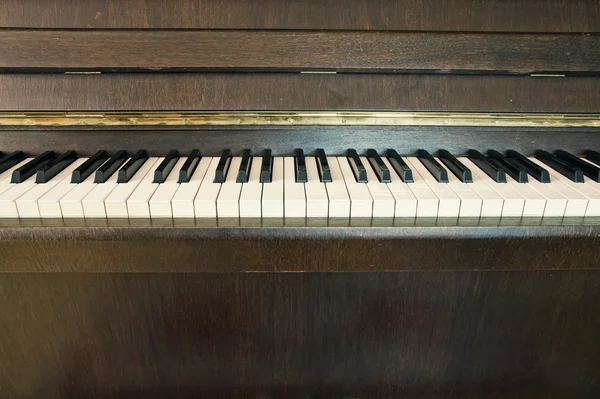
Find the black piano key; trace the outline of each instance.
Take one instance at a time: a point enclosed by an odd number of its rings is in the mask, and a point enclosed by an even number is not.
[[[321,183],[328,183],[332,182],[331,172],[325,152],[323,149],[316,149],[316,159]]]
[[[507,183],[505,170],[504,169],[493,163],[487,158],[477,150],[471,149],[467,151],[467,157],[478,167],[482,170],[497,183]]]
[[[574,168],[580,170],[583,174],[591,179],[596,182],[600,182],[600,168],[583,160],[582,160],[568,152],[563,150],[555,150],[555,155],[560,159]]]
[[[179,171],[178,183],[188,183],[193,175],[202,157],[200,151],[197,149],[193,149]]]
[[[230,149],[225,149],[222,153],[219,162],[215,171],[215,176],[213,182],[216,183],[224,183],[230,166],[232,153]]]
[[[45,166],[54,160],[57,156],[54,151],[46,151],[29,162],[15,170],[12,174],[11,179],[11,183],[21,183],[26,180],[30,177],[34,175],[37,171]]]
[[[367,173],[365,168],[356,150],[352,149],[348,149],[346,156],[353,172],[355,177],[356,181],[360,183],[368,183]]]
[[[128,156],[127,152],[123,150],[119,150],[114,154],[102,165],[96,170],[94,178],[94,183],[105,183],[123,164],[126,160]]]
[[[417,149],[417,157],[419,160],[426,168],[437,181],[441,183],[448,183],[448,178],[447,171],[441,165],[430,153],[422,149]]]
[[[54,159],[53,161],[47,164],[36,172],[36,182],[41,184],[46,183],[49,181],[71,164],[78,159],[78,157],[75,151],[71,150]]]
[[[176,150],[170,150],[165,157],[154,171],[153,183],[163,183],[171,172],[173,168],[179,159],[179,152]]]
[[[397,152],[398,151],[391,149],[387,149],[387,156],[390,163],[404,183],[410,183],[414,182],[412,171],[402,158]]]
[[[560,173],[574,182],[579,183],[584,183],[584,176],[582,171],[572,167],[572,166],[564,162],[550,153],[543,150],[539,150],[535,152],[535,157],[553,169]]]
[[[488,157],[491,161],[496,163],[499,167],[504,169],[507,174],[520,183],[528,183],[528,176],[526,171],[518,165],[505,157],[499,152],[494,150],[488,150]]]
[[[82,164],[75,169],[72,173],[71,179],[71,183],[81,183],[102,165],[109,157],[108,153],[104,150],[100,150]]]
[[[260,183],[272,183],[272,170],[273,160],[272,153],[270,149],[265,149],[262,157],[262,161],[260,179]]]
[[[118,172],[117,179],[117,183],[128,183],[130,180],[144,164],[149,158],[148,154],[146,150],[139,150],[136,154],[128,160]]]
[[[295,167],[296,179],[296,183],[305,183],[308,181],[306,169],[306,165],[304,153],[302,149],[295,149],[294,153]]]
[[[599,152],[592,150],[588,150],[584,152],[585,157],[590,161],[596,163],[594,164],[600,165],[600,152]]]
[[[447,168],[461,181],[465,183],[472,183],[472,172],[461,162],[453,155],[448,151],[441,148],[438,152],[438,157]]]
[[[535,163],[530,161],[529,159],[516,151],[512,150],[508,150],[506,153],[506,157],[514,163],[518,165],[530,175],[540,182],[545,183],[550,183],[551,181],[549,171]]]
[[[391,177],[390,172],[387,166],[383,161],[375,149],[367,149],[367,158],[372,168],[375,172],[378,178],[381,183],[391,183]]]
[[[0,158],[0,174],[15,166],[19,163],[26,159],[26,154],[22,151],[16,151],[10,154],[6,154]]]
[[[247,183],[249,177],[252,158],[250,149],[245,149],[242,154],[242,158],[238,172],[236,180],[237,183]]]

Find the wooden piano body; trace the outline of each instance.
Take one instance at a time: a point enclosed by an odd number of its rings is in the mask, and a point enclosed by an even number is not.
[[[592,218],[448,220],[392,219],[378,220],[171,220],[92,220],[0,219],[0,397],[598,397],[600,393],[600,302],[599,221]],[[217,0],[48,2],[0,0],[0,150],[38,154],[48,149],[91,155],[95,150],[146,149],[152,154],[197,147],[209,155],[227,148],[290,154],[296,148],[342,154],[350,147],[399,150],[409,155],[419,148],[464,153],[468,148],[507,150],[565,149],[574,153],[600,148],[600,6],[597,2],[411,1],[221,1]]]

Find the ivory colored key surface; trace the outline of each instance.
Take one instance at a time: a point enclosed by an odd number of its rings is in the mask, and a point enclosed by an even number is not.
[[[568,217],[581,216],[600,216],[600,185],[594,182],[588,177],[584,176],[584,183],[576,183],[537,159],[530,156],[529,160],[546,169],[550,173],[551,182],[545,184],[553,188],[567,198],[567,204],[564,216]],[[597,190],[594,186],[598,186]]]
[[[507,174],[506,177],[507,182],[504,184],[511,188],[525,199],[522,217],[542,217],[544,214],[547,202],[546,198],[532,188],[528,186],[528,183],[520,183]],[[500,182],[495,184],[501,184]],[[551,212],[555,212],[553,209]]]
[[[159,162],[157,157],[153,157],[148,159],[131,178],[127,183],[120,183],[117,186],[104,201],[107,217],[112,218],[125,218],[129,217],[128,206],[127,201],[140,184],[148,175],[148,174],[153,175],[154,168],[158,166]]]
[[[305,158],[307,177],[307,182],[304,184],[306,196],[306,213],[307,217],[328,217],[329,203],[326,188],[324,183],[321,183],[318,171],[317,162],[315,157],[309,156]]]
[[[262,164],[262,157],[254,157],[250,166],[250,173],[248,178],[248,182],[243,184],[239,202],[239,207],[240,217],[259,218],[262,216],[261,208],[263,185],[260,181],[260,177]]]
[[[20,218],[37,218],[41,217],[38,201],[60,183],[64,179],[70,178],[72,171],[85,161],[85,159],[77,159],[55,176],[45,183],[35,184],[33,188],[15,200]],[[55,217],[61,217],[60,213],[59,215]]]
[[[417,199],[409,187],[409,184],[402,181],[400,177],[392,166],[387,158],[382,157],[382,160],[388,168],[390,172],[391,182],[386,185],[394,197],[395,201],[395,217],[415,217],[417,214],[417,209],[418,203]],[[437,209],[437,197],[435,200],[435,206]]]
[[[80,184],[75,183],[71,183],[71,174],[60,181],[57,185],[38,200],[38,205],[41,218],[61,218],[63,217],[60,200],[68,194],[72,190]],[[79,165],[80,165],[88,159],[84,159]]]
[[[150,210],[149,203],[150,199],[157,189],[159,185],[158,183],[153,183],[154,177],[154,169],[164,160],[164,156],[159,158],[149,158],[146,163],[151,162],[154,166],[149,172],[145,174],[135,189],[126,201],[129,218],[150,218]],[[135,178],[135,174],[129,182],[124,184],[131,182]],[[136,175],[140,172],[139,170]]]
[[[195,216],[198,218],[217,218],[217,213],[216,202],[222,183],[214,183],[215,173],[221,157],[214,157],[211,162],[201,184],[195,199],[194,200],[194,204]]]
[[[329,218],[350,218],[350,212],[351,202],[341,169],[335,157],[327,157],[328,162],[331,175],[331,182],[325,184],[325,186],[329,200]]]
[[[367,217],[373,217],[373,199],[371,196],[370,192],[365,183],[358,183],[350,166],[346,157],[336,157],[342,173],[348,192],[350,199],[350,218]]]
[[[180,184],[178,183],[179,175],[179,171],[185,162],[187,158],[180,158],[176,163],[163,183],[160,184],[150,199],[149,205],[151,218],[169,218],[173,217],[172,206],[171,202]]]
[[[284,218],[284,161],[283,157],[273,157],[272,172],[272,178],[270,183],[263,183],[262,202],[262,218]]]
[[[118,171],[110,176],[104,183],[95,184],[93,188],[87,193],[81,202],[85,219],[86,218],[106,218],[105,200],[119,184],[117,183]],[[124,186],[127,183],[123,183]]]
[[[423,179],[439,199],[438,213],[437,217],[458,217],[460,212],[461,203],[460,199],[450,187],[445,183],[439,183],[422,164],[417,158],[404,158],[408,165],[414,170],[420,174]]]
[[[19,214],[17,209],[16,200],[30,190],[36,185],[35,180],[36,176],[34,175],[23,182],[18,184],[11,184],[0,196],[0,217],[13,218],[18,218]]]
[[[502,214],[504,199],[494,190],[489,186],[475,173],[472,173],[472,182],[467,184],[460,182],[460,179],[456,178],[460,184],[466,185],[482,199],[480,217],[500,217]],[[449,172],[450,179],[452,177],[453,173]],[[461,203],[461,213],[463,208]],[[451,182],[455,182],[453,178]],[[452,184],[458,185],[458,183],[454,183]]]
[[[21,162],[11,168],[0,174],[0,194],[17,184],[15,183],[11,183],[11,178],[13,171],[19,168],[34,159],[32,158],[27,158]]]
[[[198,164],[198,165],[189,182],[180,184],[178,189],[171,202],[172,206],[173,216],[175,218],[192,218],[195,216],[194,209],[194,200],[211,163],[213,159],[212,157],[203,157]]]
[[[417,200],[417,206],[416,217],[437,217],[439,205],[439,199],[422,177],[407,161],[407,159],[403,157],[402,159],[411,170],[413,177],[413,182],[407,185]]]
[[[359,157],[365,167],[368,181],[366,184],[373,200],[373,217],[394,217],[395,207],[395,201],[394,197],[388,188],[386,183],[381,183],[378,179],[367,158],[368,157]]]
[[[302,218],[306,216],[306,197],[304,183],[296,183],[294,162],[295,162],[294,157],[284,157],[284,214],[285,218]]]
[[[459,217],[480,217],[483,203],[482,199],[471,187],[471,183],[463,183],[450,169],[448,172],[448,181],[447,186],[451,188],[460,200],[460,204]],[[439,158],[434,158],[441,164],[443,164]]]
[[[525,199],[513,189],[505,183],[497,183],[493,180],[482,170],[478,167],[466,157],[459,157],[458,159],[467,167],[469,168],[474,176],[477,175],[478,179],[484,182],[500,196],[503,198],[502,217],[519,217],[523,216],[523,211],[525,204]]]
[[[568,199],[557,190],[556,189],[556,185],[552,186],[552,183],[542,183],[533,178],[529,177],[529,182],[525,184],[530,188],[536,191],[546,199],[546,203],[544,211],[544,217],[560,217],[564,216],[568,203]]]
[[[217,216],[220,218],[239,218],[239,203],[240,195],[243,183],[237,183],[237,176],[242,158],[240,157],[232,157],[228,173],[217,198]]]

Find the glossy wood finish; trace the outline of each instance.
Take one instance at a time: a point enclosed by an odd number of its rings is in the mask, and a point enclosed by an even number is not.
[[[392,147],[402,154],[414,154],[419,147],[433,153],[442,148],[456,154],[465,154],[467,150],[473,148],[485,152],[488,148],[504,151],[511,149],[527,154],[532,154],[538,149],[554,150],[563,149],[578,154],[586,150],[600,148],[600,134],[597,128],[510,128],[476,127],[414,126],[306,126],[270,127],[266,126],[248,127],[225,126],[199,128],[171,128],[157,127],[139,128],[131,127],[120,129],[67,127],[22,127],[12,130],[0,130],[0,150],[7,152],[21,150],[31,154],[39,154],[50,149],[57,151],[75,150],[82,155],[91,155],[100,149],[112,151],[125,150],[133,153],[139,149],[147,149],[151,155],[164,156],[169,149],[177,149],[184,152],[197,147],[203,154],[216,156],[225,148],[232,149],[237,154],[247,147],[257,154],[268,148],[272,149],[274,154],[292,154],[295,148],[302,148],[308,154],[321,147],[329,154],[344,155],[349,147],[363,153],[368,147],[383,152]]]
[[[600,6],[596,1],[532,0],[510,1],[484,0],[378,0],[374,1],[356,0],[250,0],[240,1],[218,0],[172,0],[168,1],[146,0],[89,0],[83,1],[61,0],[0,0],[0,9],[8,11],[0,14],[0,27],[127,29],[149,28],[188,29],[330,29],[353,30],[445,31],[552,32],[600,32]]]
[[[112,74],[90,75],[36,74],[0,74],[0,110],[5,111],[100,111],[171,110],[175,111],[224,110],[355,110],[500,112],[550,112],[561,113],[598,112],[600,108],[600,78],[592,77],[562,78],[507,76],[469,76],[381,74],[342,74],[330,75],[296,74],[193,73],[173,74],[158,73],[154,74]]]
[[[173,71],[195,70],[288,71],[398,72],[409,71],[438,73],[459,72],[505,74],[529,74],[533,72],[582,73],[600,73],[600,35],[485,34],[443,33],[266,31],[241,31],[87,30],[83,31],[61,30],[0,30],[0,70],[9,71],[29,70],[62,71],[166,70]]]
[[[199,274],[189,273],[36,273],[0,274],[0,382],[4,396],[53,398],[76,397],[128,398],[133,396],[154,397],[428,397],[597,397],[600,393],[597,379],[600,366],[600,314],[597,309],[600,298],[600,271],[553,271],[354,273]]]

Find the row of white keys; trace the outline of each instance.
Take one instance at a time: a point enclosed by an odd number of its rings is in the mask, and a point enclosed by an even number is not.
[[[349,218],[351,214],[351,201],[341,169],[336,157],[327,157],[331,175],[332,181],[324,184],[325,186],[329,200],[329,218]]]
[[[196,169],[188,183],[180,184],[172,200],[172,205],[173,217],[178,218],[191,218],[195,217],[194,202],[203,181],[213,160],[213,157],[203,157],[198,164]]]
[[[392,194],[386,184],[382,184],[378,179],[374,171],[370,166],[369,160],[365,157],[359,157],[365,167],[367,174],[367,183],[362,183],[367,186],[373,200],[373,217],[394,217],[395,205],[395,200]]]
[[[391,178],[391,182],[386,184],[388,188],[395,200],[395,209],[394,213],[395,217],[414,217],[417,215],[418,205],[417,199],[407,183],[403,182],[386,157],[381,158],[390,171]],[[437,196],[435,201],[436,213],[437,211]]]
[[[506,175],[506,181],[505,185],[511,188],[521,196],[524,198],[524,205],[523,212],[521,216],[526,217],[543,217],[547,201],[545,197],[524,183],[519,183],[507,174]],[[504,183],[495,183],[499,185]]]
[[[314,217],[327,218],[329,213],[329,201],[325,184],[321,182],[318,170],[317,161],[315,157],[310,156],[305,158],[307,178],[307,182],[304,184],[306,199],[306,217]]]
[[[440,184],[429,172],[419,160],[415,158],[405,158],[405,162],[410,166],[412,166],[413,171],[419,173],[422,178],[439,199],[437,217],[458,217],[460,213],[460,206],[461,204],[460,199],[448,185],[443,183]]]
[[[173,218],[172,200],[180,185],[179,180],[179,171],[187,159],[182,156],[176,163],[163,183],[159,184],[156,190],[150,199],[149,203],[150,215],[154,218]]]
[[[267,183],[263,184],[262,201],[262,218],[284,218],[284,161],[283,157],[277,157],[273,159],[272,170],[271,183]]]
[[[214,157],[210,164],[194,200],[194,208],[196,217],[201,218],[217,218],[217,210],[216,203],[221,187],[222,183],[214,183],[215,172],[217,168],[220,158],[218,157]]]
[[[9,189],[13,187],[17,183],[11,183],[11,180],[13,171],[19,168],[34,159],[32,158],[28,158],[23,161],[19,163],[11,168],[0,174],[0,194]]]
[[[87,159],[78,159],[68,166],[46,183],[40,184],[34,183],[33,187],[25,193],[17,198],[15,202],[18,212],[18,216],[21,218],[40,218],[41,216],[38,201],[45,195],[54,188],[64,179],[70,178],[72,171],[85,161]],[[31,177],[35,179],[35,175]],[[59,214],[58,217],[62,217]]]
[[[337,157],[338,165],[339,165],[346,185],[350,200],[350,217],[355,218],[369,218],[373,216],[373,199],[365,183],[359,183],[357,182],[346,157]]]
[[[262,165],[262,157],[253,157],[250,169],[250,173],[248,179],[248,183],[243,183],[239,201],[239,209],[240,217],[245,218],[260,218],[262,215],[261,209],[263,190],[263,185],[260,181],[260,177]]]
[[[108,218],[145,217],[149,217],[149,210],[147,201],[156,188],[156,185],[152,187],[153,172],[155,168],[161,162],[162,158],[150,157],[127,183],[119,183],[107,196],[104,201],[106,214]],[[102,182],[99,186],[106,184]]]
[[[472,167],[469,167],[472,173],[472,182],[467,184],[460,182],[458,178],[454,178],[462,185],[466,185],[481,198],[481,217],[500,217],[502,214],[504,202],[504,198],[482,179],[479,174],[475,173]],[[450,179],[452,174],[449,170],[448,174]],[[463,208],[461,204],[461,212]]]
[[[464,183],[449,170],[447,171],[448,177],[448,181],[447,185],[453,190],[460,200],[460,204],[459,217],[480,217],[482,214],[483,201],[481,196],[475,191],[471,185],[473,183]],[[441,164],[440,160],[437,158],[435,159]]]
[[[502,216],[505,217],[519,217],[523,216],[523,211],[525,204],[525,199],[509,185],[502,183],[497,183],[492,179],[483,171],[480,169],[466,157],[459,157],[458,159],[468,168],[471,170],[475,182],[475,174],[477,177],[477,181],[481,181],[488,185],[493,190],[503,199]]]
[[[227,175],[225,180],[221,187],[220,191],[217,198],[217,216],[220,218],[239,218],[239,203],[240,195],[243,184],[236,182],[237,178],[237,174],[241,163],[242,157],[232,157]]]
[[[306,197],[304,183],[297,183],[296,181],[294,159],[293,157],[284,157],[284,212],[285,218],[302,218],[306,217]]]

